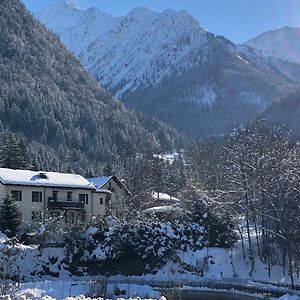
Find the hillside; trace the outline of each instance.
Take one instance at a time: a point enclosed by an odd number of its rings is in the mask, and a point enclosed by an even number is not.
[[[168,10],[158,13],[146,8],[136,8],[124,17],[114,17],[95,8],[84,10],[79,9],[70,1],[60,1],[36,13],[36,17],[49,28],[59,35],[64,44],[77,56],[92,76],[117,96],[129,107],[156,117],[169,124],[190,137],[195,138],[205,135],[221,134],[231,132],[237,124],[243,124],[254,119],[274,102],[297,86],[300,75],[300,67],[275,58],[265,56],[259,51],[245,45],[236,45],[225,38],[208,32],[188,12]]]
[[[290,131],[290,135],[297,138],[299,141],[300,135],[299,121],[300,109],[300,90],[297,90],[293,93],[287,95],[279,101],[275,103],[271,106],[263,113],[261,117],[266,119],[271,126],[277,126],[285,128],[285,130]]]
[[[300,64],[300,38],[299,34],[300,28],[286,27],[281,28],[276,30],[270,31],[265,32],[258,36],[244,43],[244,44],[252,47],[256,49],[260,50],[266,55],[280,58],[295,63]]]
[[[175,131],[157,121],[126,110],[121,103],[91,79],[76,58],[62,45],[57,37],[50,33],[30,15],[23,5],[18,0],[0,1],[0,25],[1,29],[0,42],[0,108],[1,130],[9,130],[16,133],[27,141],[31,153],[39,162],[42,168],[55,170],[60,169],[65,169],[69,166],[78,171],[83,170],[91,166],[99,170],[102,161],[113,158],[118,161],[119,156],[126,160],[126,155],[149,151],[159,151],[173,148],[180,143],[180,137]]]

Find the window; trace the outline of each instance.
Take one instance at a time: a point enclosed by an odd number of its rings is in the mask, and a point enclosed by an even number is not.
[[[100,201],[100,205],[103,205],[103,198],[101,196]]]
[[[81,203],[88,204],[88,194],[79,194],[79,202]]]
[[[32,202],[42,202],[42,192],[40,191],[33,191],[32,194]]]
[[[12,190],[11,193],[12,197],[16,200],[14,201],[22,201],[22,191]]]
[[[72,201],[72,192],[67,192],[67,201]]]
[[[42,222],[43,220],[43,216],[41,211],[32,211],[32,221],[35,222]]]
[[[57,201],[58,191],[53,191],[52,193],[52,197],[54,201]]]

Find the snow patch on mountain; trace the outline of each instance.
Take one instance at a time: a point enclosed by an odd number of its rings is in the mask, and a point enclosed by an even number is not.
[[[142,87],[146,88],[159,84],[163,78],[176,74],[180,75],[185,70],[193,68],[212,59],[209,55],[209,51],[215,42],[226,44],[229,53],[236,57],[241,63],[264,69],[269,72],[273,72],[274,66],[278,63],[268,58],[260,51],[253,49],[246,45],[236,45],[222,37],[215,36],[204,29],[197,20],[185,11],[164,10],[161,14],[145,7],[139,7],[134,9],[125,16],[116,18],[93,7],[86,10],[81,10],[67,1],[60,1],[59,3],[51,5],[38,12],[35,16],[49,28],[59,35],[64,44],[78,57],[93,77],[103,85],[111,90],[117,97],[121,97]],[[210,105],[216,101],[215,90],[201,86],[192,97],[200,103]],[[286,72],[285,76],[294,76]],[[277,67],[279,72],[283,71]]]
[[[236,45],[224,37],[207,32],[198,21],[185,11],[165,10],[159,13],[144,7],[135,8],[125,16],[115,17],[96,8],[82,10],[60,2],[37,13],[36,17],[59,36],[62,42],[77,56],[93,78],[119,98],[129,107],[158,118],[182,132],[188,136],[197,137],[208,134],[218,134],[232,131],[235,125],[250,121],[263,110],[299,85],[300,79],[300,67],[277,58],[268,56],[261,51],[248,45]],[[178,116],[176,110],[177,106],[183,108]]]
[[[165,10],[161,13],[155,12],[147,8],[141,7],[134,9],[127,15],[123,17],[114,17],[95,8],[84,10],[71,8],[64,4],[59,3],[49,6],[36,14],[37,18],[49,28],[59,35],[64,44],[77,56],[95,78],[115,92],[117,96],[122,96],[125,92],[134,90],[141,85],[148,86],[158,83],[165,76],[169,74],[179,66],[187,67],[193,65],[197,49],[202,48],[207,40],[207,31],[200,26],[198,21],[185,11]]]
[[[268,31],[246,42],[244,44],[260,50],[266,55],[277,57],[292,62],[300,64],[300,28],[286,27],[272,31]]]
[[[239,95],[241,100],[248,103],[252,104],[258,107],[262,110],[266,108],[266,104],[264,100],[261,96],[255,93],[245,92],[241,92]]]

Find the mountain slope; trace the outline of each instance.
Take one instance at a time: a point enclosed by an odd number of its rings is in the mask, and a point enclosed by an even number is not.
[[[126,154],[131,154],[148,151],[160,151],[163,147],[171,149],[180,141],[179,135],[173,130],[155,120],[150,120],[144,116],[126,110],[120,102],[114,98],[94,81],[89,76],[72,54],[66,50],[56,37],[48,32],[44,27],[37,23],[18,0],[0,1],[0,25],[1,29],[0,42],[0,111],[1,129],[8,129],[26,138],[30,148],[39,159],[47,157],[47,161],[42,164],[46,168],[57,169],[62,166],[52,164],[52,159],[62,161],[64,167],[71,166],[78,170],[90,167],[97,169],[103,160],[121,157],[126,160]]]
[[[262,34],[244,43],[244,44],[252,47],[256,49],[260,50],[266,55],[277,57],[295,63],[300,64],[300,28],[285,27],[273,31],[269,31]]]
[[[287,131],[289,131],[289,135],[295,137],[299,140],[300,136],[299,118],[300,112],[300,89],[290,94],[287,95],[279,101],[273,104],[265,111],[263,113],[260,118],[266,119],[269,124],[273,126],[280,127],[284,128]]]
[[[124,17],[115,18],[96,9],[80,10],[67,2],[61,1],[56,4],[46,8],[37,13],[36,17],[48,27],[58,34],[67,47],[78,57],[92,76],[116,95],[129,107],[159,118],[192,138],[197,138],[204,135],[230,133],[236,125],[250,121],[282,96],[296,88],[300,77],[300,66],[288,63],[276,58],[266,57],[259,51],[245,45],[236,45],[223,37],[213,35],[200,26],[197,20],[184,11],[177,12],[168,10],[158,13],[145,8],[137,8]]]

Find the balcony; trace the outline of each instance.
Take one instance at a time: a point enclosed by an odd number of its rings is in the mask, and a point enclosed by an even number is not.
[[[83,210],[84,208],[84,203],[81,202],[67,201],[56,200],[56,201],[51,197],[49,197],[48,200],[48,208],[52,210],[59,209],[59,210],[68,209]]]

